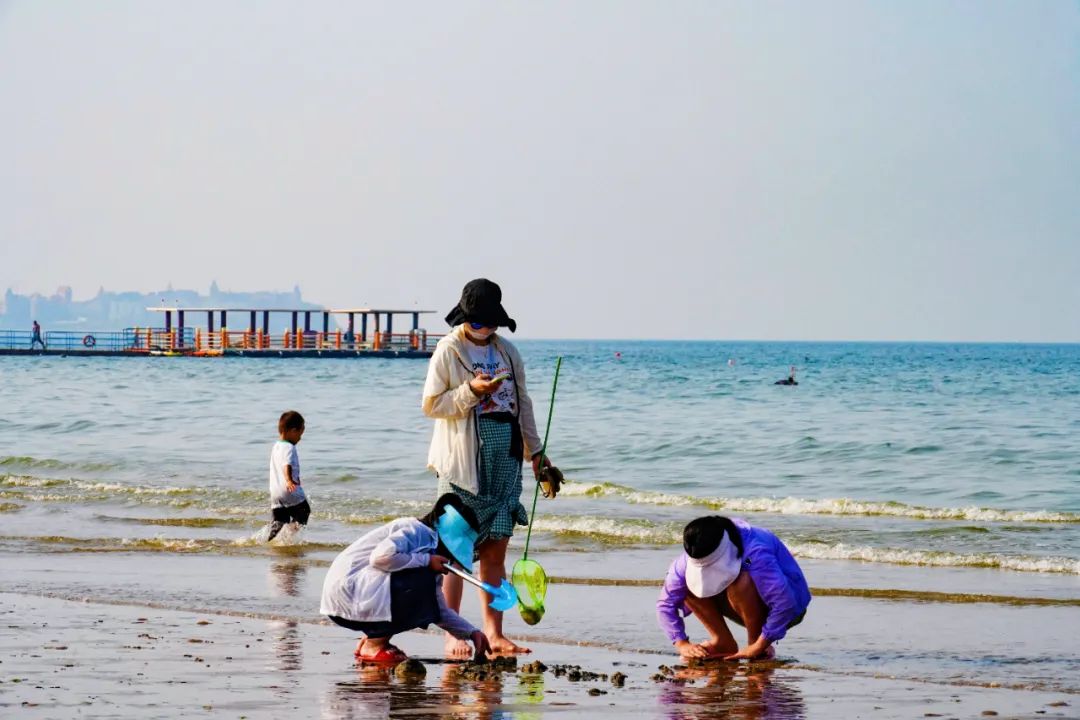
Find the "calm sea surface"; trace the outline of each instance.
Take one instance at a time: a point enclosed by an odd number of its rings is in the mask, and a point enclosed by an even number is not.
[[[564,357],[549,452],[573,482],[563,504],[541,503],[538,524],[551,541],[600,551],[612,545],[671,544],[684,520],[708,512],[780,514],[769,521],[806,557],[936,565],[969,565],[1080,575],[1080,346],[543,342],[521,342],[542,426],[546,413],[556,354]],[[432,423],[418,409],[426,361],[10,358],[0,360],[0,493],[8,528],[27,526],[44,535],[131,538],[136,519],[187,517],[225,526],[264,515],[267,458],[279,412],[293,407],[305,414],[309,430],[299,447],[306,486],[318,515],[309,537],[345,540],[356,532],[349,526],[430,501],[436,484],[424,467]],[[791,364],[798,365],[798,387],[773,386]]]
[[[558,501],[539,500],[534,543],[550,574],[588,579],[659,578],[677,549],[682,525],[698,514],[735,514],[776,531],[795,552],[815,587],[971,592],[1065,599],[1080,595],[1080,346],[904,344],[520,341],[541,428],[545,420],[556,356],[564,357],[549,446],[551,456],[571,481]],[[299,446],[303,480],[314,509],[312,524],[289,546],[289,556],[320,566],[367,528],[394,516],[420,513],[435,497],[435,480],[424,467],[433,423],[419,411],[426,360],[373,360],[2,357],[0,361],[0,547],[8,589],[85,593],[123,599],[163,588],[139,585],[138,574],[115,581],[78,572],[98,562],[151,569],[198,559],[199,572],[240,559],[280,562],[282,549],[266,548],[256,537],[267,516],[267,463],[279,413],[296,408],[307,418],[307,433]],[[239,590],[223,576],[218,587],[204,588],[198,602],[266,612],[265,596]],[[321,569],[305,576],[311,590],[288,600],[296,613],[316,614]],[[624,611],[627,628],[652,627],[651,590],[641,589],[645,608]],[[1071,631],[1080,630],[1080,607],[1059,609]],[[792,364],[798,366],[798,387],[774,386]],[[1080,658],[1050,665],[1049,676],[1080,669]],[[663,638],[652,632],[644,644],[663,648]],[[511,560],[521,552],[523,534],[511,545]],[[592,637],[584,623],[574,637]]]

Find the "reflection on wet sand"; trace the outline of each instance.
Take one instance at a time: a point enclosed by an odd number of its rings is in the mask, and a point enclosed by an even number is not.
[[[322,717],[326,720],[356,720],[372,718],[385,718],[393,715],[402,714],[418,718],[442,716],[448,711],[446,700],[429,691],[423,680],[397,680],[392,667],[377,665],[356,665],[356,681],[337,683],[325,697],[322,706]]]
[[[703,666],[681,668],[676,671],[672,681],[665,682],[659,700],[665,707],[667,717],[675,719],[723,716],[745,720],[795,720],[807,717],[802,693],[791,683],[777,680],[774,676],[776,664],[754,663],[747,665],[711,663]]]
[[[268,625],[269,632],[273,638],[273,644],[276,662],[276,669],[282,672],[295,672],[302,669],[303,651],[299,624],[295,621],[271,621]]]
[[[354,720],[400,716],[415,718],[459,717],[475,720],[538,720],[544,699],[544,679],[542,675],[517,675],[513,673],[493,673],[481,680],[472,680],[462,677],[461,664],[424,660],[429,674],[426,678],[403,678],[396,675],[393,669],[382,666],[358,665],[355,670],[357,680],[338,683],[328,691],[322,702],[322,720]]]
[[[288,559],[272,563],[270,567],[271,588],[279,595],[291,597],[300,597],[301,587],[306,570],[304,563],[297,559]]]
[[[447,704],[453,706],[457,711],[477,720],[507,720],[516,716],[504,709],[503,695],[504,687],[504,677],[502,673],[494,673],[482,680],[468,681],[461,677],[461,665],[448,664],[444,666],[441,685],[446,695]],[[511,674],[511,679],[517,679]]]

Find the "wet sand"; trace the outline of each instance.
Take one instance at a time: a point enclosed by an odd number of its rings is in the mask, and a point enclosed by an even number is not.
[[[786,658],[779,662],[683,667],[673,655],[630,652],[564,644],[533,643],[534,654],[520,661],[516,671],[490,673],[484,679],[470,679],[457,664],[440,660],[441,637],[428,633],[409,633],[398,637],[400,646],[425,664],[424,678],[400,678],[386,669],[354,666],[352,634],[314,619],[268,619],[231,615],[227,611],[193,612],[5,593],[0,594],[0,715],[33,718],[104,717],[319,717],[327,720],[386,717],[537,717],[551,712],[559,717],[609,716],[782,718],[837,717],[907,718],[912,717],[1078,717],[1080,696],[1064,693],[979,687],[833,673]],[[555,666],[569,664],[608,678],[572,679],[573,673],[556,676]],[[537,659],[549,667],[542,673],[524,672],[523,664]],[[610,676],[619,671],[627,676],[625,687],[615,687]]]

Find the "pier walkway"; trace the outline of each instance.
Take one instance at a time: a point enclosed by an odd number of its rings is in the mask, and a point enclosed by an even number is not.
[[[164,314],[164,327],[129,328],[119,331],[46,331],[43,335],[45,349],[31,349],[32,331],[0,330],[0,355],[161,356],[344,357],[429,357],[441,335],[432,335],[420,326],[420,317],[435,311],[364,308],[313,310],[250,308],[181,308],[153,307],[146,310]],[[394,332],[394,316],[406,316],[398,325],[410,325],[405,332]],[[230,315],[234,323],[230,328]]]

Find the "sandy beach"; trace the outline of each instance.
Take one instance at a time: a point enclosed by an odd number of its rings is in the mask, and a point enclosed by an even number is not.
[[[1077,717],[1080,693],[1029,689],[999,684],[946,677],[906,677],[874,670],[816,666],[804,661],[802,648],[835,642],[844,625],[859,626],[870,636],[873,615],[915,630],[917,619],[892,615],[893,604],[828,597],[815,601],[816,622],[809,623],[803,643],[783,643],[777,661],[686,667],[671,653],[635,652],[614,643],[530,642],[534,653],[519,660],[515,671],[490,671],[485,678],[470,677],[467,666],[442,660],[440,636],[416,631],[398,637],[399,644],[425,665],[426,676],[404,678],[385,668],[355,666],[352,635],[313,616],[232,611],[224,607],[181,608],[185,594],[165,593],[155,601],[83,600],[0,593],[0,707],[5,715],[33,718],[178,717],[198,716],[243,718],[299,716],[332,719],[395,717],[582,717],[598,715],[669,718],[730,716],[744,718]],[[654,592],[645,588],[594,588],[576,598],[571,587],[558,588],[560,600],[597,618],[598,608],[635,607]],[[1004,636],[1016,625],[1046,633],[1061,617],[1046,616],[1046,608],[1025,608],[1001,627]],[[967,605],[964,612],[976,625],[1010,611]],[[612,632],[626,639],[634,620],[612,617]],[[579,666],[586,678],[557,669],[561,666]],[[548,668],[540,673],[524,665],[537,659]],[[957,636],[963,636],[959,612],[951,618]],[[611,680],[616,672],[627,676],[621,688]],[[303,577],[291,591],[303,592]],[[1058,638],[1066,647],[1073,639]]]

